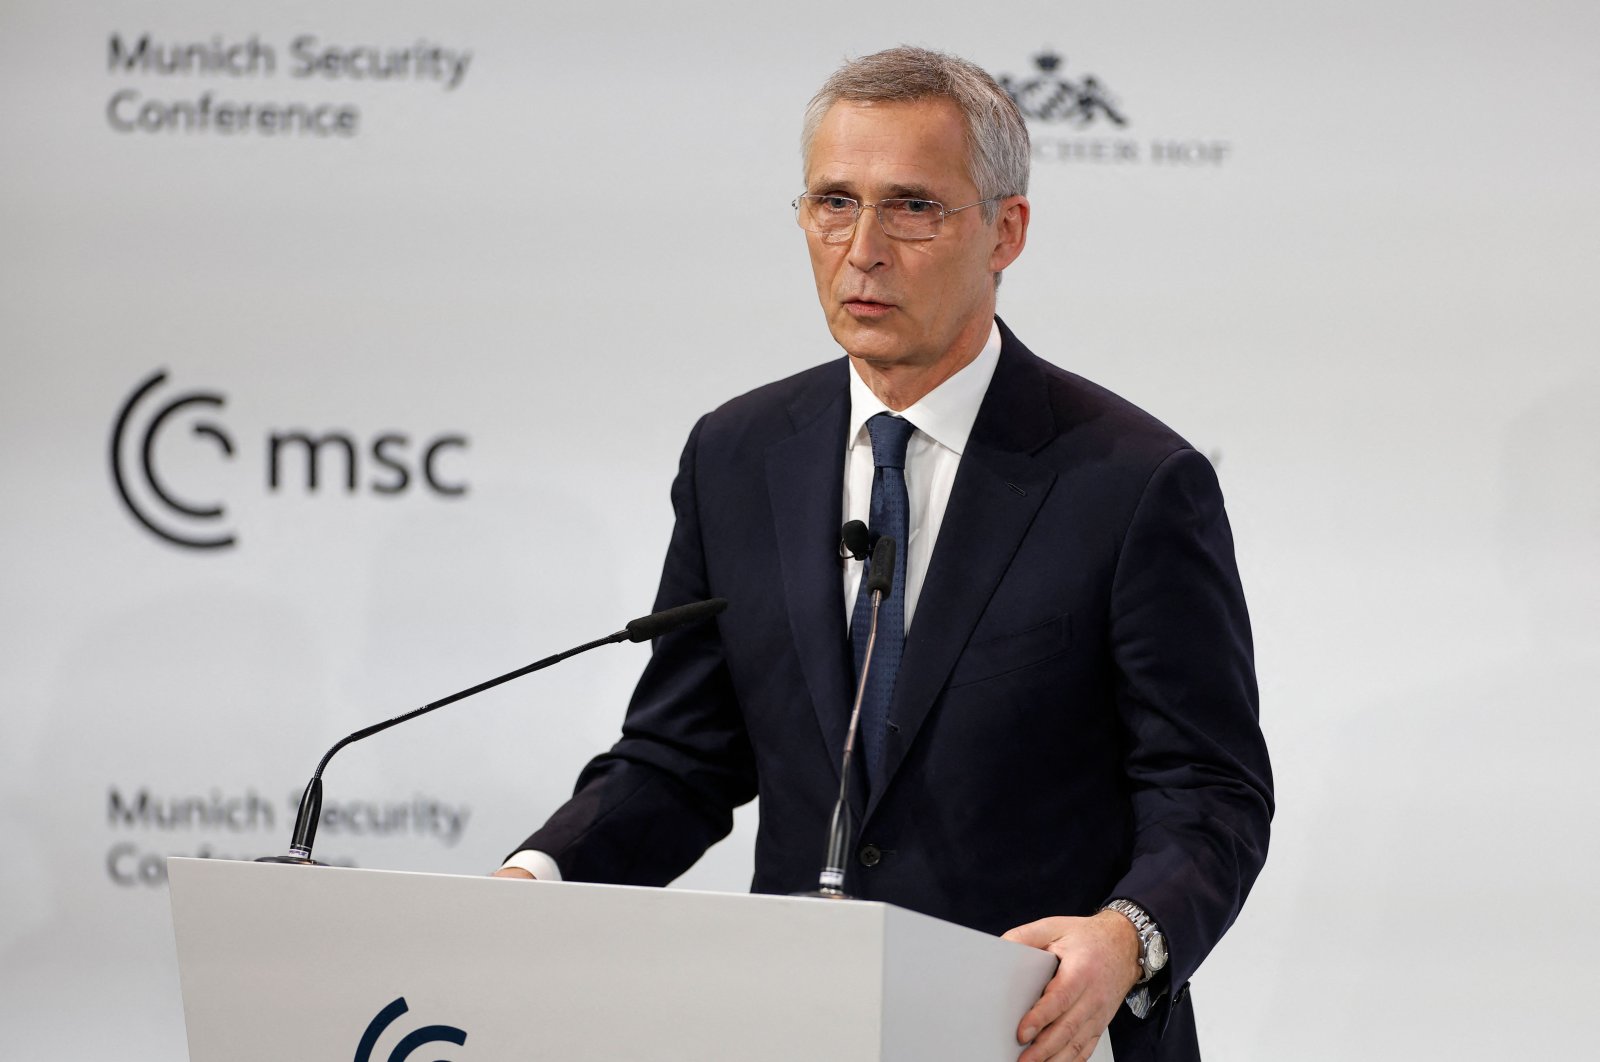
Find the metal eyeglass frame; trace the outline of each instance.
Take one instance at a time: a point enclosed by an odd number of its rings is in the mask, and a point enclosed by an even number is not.
[[[921,241],[936,239],[939,234],[938,230],[928,236],[904,236],[893,233],[884,225],[880,205],[887,203],[921,202],[937,208],[938,223],[941,227],[947,217],[966,210],[1004,199],[1007,195],[997,195],[959,207],[947,209],[940,202],[912,197],[896,197],[872,203],[863,202],[848,196],[804,193],[790,203],[795,212],[797,224],[805,231],[814,233],[831,242],[845,242],[840,237],[853,234],[864,210],[869,208],[873,210],[881,231],[892,240]],[[840,229],[822,230],[807,228],[801,220],[800,208],[803,200],[837,199],[855,203],[855,210],[849,225]]]

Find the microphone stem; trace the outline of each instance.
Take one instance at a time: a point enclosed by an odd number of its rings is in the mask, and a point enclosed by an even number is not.
[[[350,743],[376,734],[401,723],[530,673],[546,668],[571,657],[604,645],[627,640],[628,634],[625,630],[548,657],[376,724],[364,728],[344,737],[328,750],[315,769],[312,779],[320,779],[327,764],[334,754]]]
[[[819,892],[830,897],[844,897],[845,866],[852,825],[848,799],[859,717],[872,661],[878,623],[878,614],[883,595],[882,591],[874,591],[871,598],[871,609],[868,636],[863,655],[863,662],[847,731],[840,775],[840,790],[831,822],[825,863],[819,879]]]
[[[320,815],[322,794],[322,775],[331,758],[340,750],[351,743],[374,735],[406,721],[601,646],[628,640],[629,632],[626,629],[548,657],[350,734],[335,743],[321,758],[302,796],[297,812],[290,848],[290,861],[309,861]]]

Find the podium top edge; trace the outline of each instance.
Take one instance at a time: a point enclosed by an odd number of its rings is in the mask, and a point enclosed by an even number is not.
[[[829,899],[775,894],[565,881],[537,881],[532,887],[525,881],[498,879],[486,874],[467,874],[326,865],[308,866],[283,863],[266,863],[254,861],[186,856],[168,856],[169,871],[176,866],[183,873],[211,868],[223,873],[295,873],[353,875],[491,883],[545,889],[605,890],[641,894],[666,894],[683,896],[732,897],[762,901],[777,901],[801,903],[822,903],[857,909],[897,910],[914,915],[919,914],[883,901],[848,899]]]

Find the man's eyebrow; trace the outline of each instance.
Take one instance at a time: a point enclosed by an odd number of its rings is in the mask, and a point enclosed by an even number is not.
[[[808,182],[807,187],[808,194],[817,194],[824,191],[834,191],[847,192],[851,189],[849,182],[843,179],[830,176],[824,176]]]
[[[807,187],[807,194],[818,194],[826,192],[837,192],[849,195],[854,198],[860,198],[849,181],[839,178],[824,176],[810,182]],[[887,188],[881,198],[908,198],[933,201],[937,201],[937,197],[928,186],[908,184],[894,184]]]
[[[927,186],[917,185],[904,185],[898,184],[890,187],[885,198],[909,198],[933,201],[938,198]]]

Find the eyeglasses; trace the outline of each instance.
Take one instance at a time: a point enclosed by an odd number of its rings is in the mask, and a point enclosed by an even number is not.
[[[873,209],[881,229],[888,237],[904,240],[931,240],[937,236],[945,218],[956,213],[1000,200],[1006,196],[997,196],[956,208],[946,209],[939,202],[912,198],[894,198],[881,200],[874,204],[860,202],[847,196],[804,194],[792,202],[800,228],[820,234],[827,243],[839,243],[849,240],[863,209]]]

